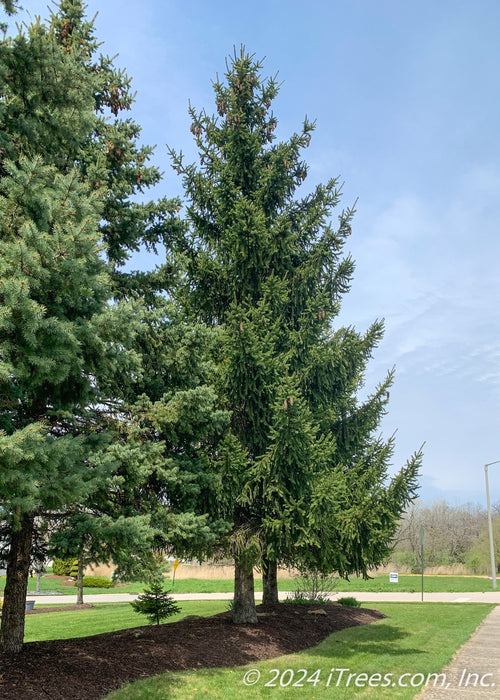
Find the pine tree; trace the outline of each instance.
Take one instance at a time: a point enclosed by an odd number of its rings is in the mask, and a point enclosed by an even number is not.
[[[138,203],[136,198],[160,180],[158,168],[148,165],[152,150],[139,144],[140,126],[119,116],[133,104],[129,78],[105,56],[98,56],[93,24],[87,20],[80,0],[63,0],[51,21],[58,41],[66,50],[74,51],[93,80],[96,120],[91,137],[86,143],[79,161],[82,174],[102,196],[103,206],[100,230],[106,246],[115,300],[131,301],[138,321],[133,346],[141,361],[141,370],[122,374],[109,389],[110,400],[101,405],[101,418],[110,437],[108,447],[93,459],[110,475],[93,493],[90,509],[86,503],[70,509],[60,518],[52,544],[55,549],[94,563],[112,558],[122,575],[144,575],[156,563],[150,548],[202,557],[223,525],[206,517],[204,504],[210,493],[206,470],[211,454],[228,419],[223,412],[214,410],[214,391],[208,386],[212,369],[203,359],[212,335],[205,330],[188,327],[164,295],[175,283],[177,271],[170,255],[153,273],[124,272],[122,266],[132,252],[143,246],[155,253],[160,243],[169,248],[185,231],[178,217],[179,200]]]
[[[126,393],[121,418],[110,427],[110,444],[94,458],[109,475],[93,493],[90,508],[85,505],[66,512],[51,540],[53,553],[63,557],[72,555],[91,563],[113,561],[120,578],[149,578],[157,563],[151,552],[175,553],[180,556],[204,558],[227,526],[220,518],[209,518],[209,503],[214,490],[214,479],[210,471],[211,462],[228,424],[228,413],[217,408],[217,398],[209,382],[213,371],[212,363],[202,361],[212,333],[203,328],[187,327],[178,320],[169,302],[156,300],[154,307],[146,312],[137,334],[135,346],[143,359],[142,373],[136,376]]]
[[[133,348],[134,335],[145,324],[135,299],[160,292],[172,277],[170,263],[151,275],[123,274],[120,267],[130,254],[143,244],[152,248],[178,232],[177,201],[137,204],[132,197],[159,180],[159,170],[147,164],[152,149],[138,145],[139,126],[117,116],[131,105],[130,80],[105,57],[95,55],[98,46],[80,0],[64,0],[47,27],[39,21],[0,44],[0,238],[1,252],[0,275],[0,418],[1,502],[2,531],[7,539],[7,581],[2,629],[2,646],[13,652],[21,648],[24,624],[24,604],[31,549],[38,523],[50,520],[69,524],[76,513],[91,514],[92,498],[100,505],[105,488],[121,482],[116,467],[126,461],[136,480],[138,493],[147,492],[148,482],[142,464],[149,454],[144,439],[139,446],[127,437],[114,449],[112,434],[123,436],[126,391],[142,371],[139,352]],[[105,546],[122,544],[137,551],[146,527],[143,512],[127,504],[112,513],[113,529],[106,509],[99,521],[108,534]]]
[[[16,5],[17,3],[13,0],[0,0],[0,1],[4,8],[6,12],[10,15],[14,14],[16,11]]]
[[[301,563],[346,575],[355,571],[363,572],[385,552],[400,513],[414,493],[420,455],[415,456],[392,482],[386,479],[392,445],[373,437],[386,406],[392,372],[364,403],[357,399],[367,361],[382,336],[383,326],[377,321],[362,335],[351,328],[332,330],[342,296],[349,290],[354,264],[342,251],[351,230],[353,208],[340,212],[336,227],[330,223],[331,214],[340,202],[340,188],[335,178],[299,200],[295,193],[308,175],[301,153],[309,144],[314,125],[306,119],[300,131],[284,142],[275,142],[276,119],[270,107],[279,90],[275,79],[261,79],[261,64],[242,50],[229,61],[224,82],[217,80],[214,85],[218,117],[190,109],[191,127],[199,152],[199,165],[185,165],[181,156],[172,151],[173,165],[183,177],[190,234],[184,244],[186,283],[179,297],[190,317],[221,328],[220,390],[224,408],[231,411],[231,431],[217,469],[221,485],[219,508],[233,524],[229,545],[235,557],[235,598],[233,614],[234,622],[256,622],[252,566],[260,562],[264,571],[265,595],[268,601],[277,598],[276,571],[277,562]]]
[[[17,9],[15,0],[0,0],[0,5],[2,5],[5,11],[9,16],[15,14]],[[0,31],[6,31],[7,27],[6,23],[0,21]]]
[[[22,643],[24,624],[24,606],[34,521],[41,508],[51,510],[86,497],[100,475],[85,462],[99,440],[97,435],[80,436],[77,424],[92,402],[98,400],[101,378],[114,373],[112,342],[121,342],[124,323],[119,309],[108,309],[107,303],[111,295],[111,282],[101,255],[102,246],[98,229],[101,210],[100,199],[70,163],[62,162],[62,153],[72,153],[86,137],[93,122],[93,107],[88,76],[80,70],[70,54],[58,47],[52,34],[37,22],[23,34],[0,44],[2,108],[2,135],[0,143],[0,389],[1,393],[0,442],[2,509],[11,531],[2,625],[2,645],[6,651],[18,651]]]
[[[179,199],[160,198],[156,201],[144,201],[145,193],[161,181],[161,174],[158,168],[150,163],[153,152],[152,147],[140,143],[141,128],[132,118],[122,116],[132,107],[135,95],[131,85],[131,79],[124,70],[116,68],[112,58],[99,52],[100,44],[95,35],[94,23],[86,17],[83,0],[61,0],[55,13],[51,15],[50,24],[58,42],[65,50],[76,57],[80,65],[91,79],[95,111],[93,128],[80,153],[79,164],[83,175],[102,196],[103,207],[100,229],[106,248],[106,255],[111,264],[115,298],[137,298],[154,291],[161,292],[175,280],[175,270],[170,260],[165,260],[153,273],[125,272],[122,267],[132,254],[144,247],[155,254],[160,243],[169,249],[172,241],[183,235],[184,228],[178,217]]]

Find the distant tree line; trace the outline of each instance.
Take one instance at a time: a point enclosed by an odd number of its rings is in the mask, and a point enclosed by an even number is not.
[[[391,561],[401,566],[405,566],[416,572],[421,570],[420,527],[424,527],[424,566],[429,567],[464,565],[471,573],[484,574],[491,574],[489,535],[486,509],[476,504],[451,505],[443,501],[437,501],[427,506],[417,501],[412,503],[400,520],[394,540],[394,547]],[[500,565],[500,502],[492,507],[493,526],[496,562]]]

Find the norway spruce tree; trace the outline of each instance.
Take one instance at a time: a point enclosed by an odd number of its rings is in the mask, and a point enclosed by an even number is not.
[[[229,61],[224,81],[214,82],[217,116],[191,110],[192,130],[199,152],[199,164],[185,165],[182,156],[172,152],[174,167],[183,175],[190,232],[184,243],[186,274],[181,298],[188,316],[220,330],[220,390],[224,407],[231,412],[231,429],[216,469],[221,485],[218,509],[233,525],[226,543],[235,558],[234,622],[256,622],[252,566],[261,564],[264,575],[264,597],[267,603],[277,599],[276,566],[280,561],[346,576],[382,561],[401,512],[414,493],[420,455],[414,456],[392,481],[387,476],[393,445],[374,436],[386,407],[392,372],[362,402],[358,398],[366,365],[384,330],[377,321],[364,333],[334,326],[342,296],[349,290],[354,264],[342,250],[351,231],[352,210],[341,210],[335,223],[330,219],[341,198],[337,179],[316,187],[302,198],[296,196],[308,173],[302,154],[309,144],[314,125],[306,119],[300,131],[281,143],[275,140],[277,121],[270,107],[279,90],[275,79],[262,79],[261,64],[242,50]]]
[[[213,400],[208,389],[200,402],[200,373],[191,371],[189,332],[174,332],[165,313],[163,294],[174,278],[171,261],[151,273],[123,272],[122,264],[141,246],[152,249],[178,235],[177,201],[137,202],[137,196],[159,181],[159,170],[147,164],[152,150],[139,144],[139,125],[119,115],[133,103],[129,78],[98,52],[94,31],[79,0],[63,0],[47,25],[38,22],[0,44],[0,236],[1,254],[0,277],[0,393],[1,528],[7,559],[7,582],[2,623],[2,646],[16,652],[22,644],[25,596],[31,548],[40,523],[58,531],[52,545],[77,556],[80,551],[94,560],[111,556],[138,569],[142,557],[151,559],[151,546],[186,539],[201,549],[213,535],[207,517],[182,509],[196,506],[204,460],[199,458],[189,475],[180,472],[198,444],[187,429],[174,430],[182,418],[194,426],[190,400],[197,407],[210,443],[207,413]],[[148,419],[154,408],[170,415],[162,419],[171,441],[167,444]],[[173,366],[190,378],[193,394],[177,396]],[[150,352],[146,339],[154,324],[158,353]],[[155,374],[162,392],[150,397],[146,394]],[[165,371],[161,365],[168,351],[175,359]],[[213,431],[220,434],[220,413]],[[164,345],[170,340],[178,341],[175,349]],[[158,515],[153,529],[151,513]]]
[[[172,615],[180,612],[181,608],[177,606],[167,591],[164,590],[163,581],[154,581],[145,589],[144,593],[138,596],[137,600],[131,602],[133,609],[137,612],[146,615],[149,623],[159,625],[161,621]]]
[[[140,359],[140,371],[123,371],[106,385],[108,398],[100,403],[98,419],[107,436],[108,446],[93,456],[93,463],[110,475],[93,491],[91,502],[77,503],[51,518],[56,531],[51,542],[52,550],[91,563],[112,560],[122,576],[149,576],[148,569],[157,565],[156,553],[169,551],[192,556],[203,556],[224,525],[208,516],[206,504],[210,499],[211,483],[205,472],[227,422],[227,414],[215,408],[215,393],[209,385],[214,367],[204,359],[214,333],[187,324],[166,296],[176,282],[177,268],[170,254],[151,272],[134,272],[122,267],[132,253],[142,247],[155,254],[160,243],[168,250],[185,229],[178,216],[179,200],[162,198],[156,201],[143,201],[148,188],[160,181],[159,169],[150,165],[151,149],[139,143],[140,128],[132,119],[123,117],[133,100],[129,77],[98,51],[93,23],[88,21],[80,0],[63,0],[49,21],[59,44],[73,55],[92,78],[95,107],[95,125],[78,161],[82,174],[103,197],[100,226],[115,302],[126,301],[136,321],[133,345],[135,356]]]
[[[5,651],[18,651],[23,641],[24,605],[34,521],[41,510],[55,510],[68,503],[84,500],[100,477],[98,470],[89,467],[88,457],[96,447],[98,435],[80,431],[90,404],[99,399],[101,382],[114,373],[116,363],[113,344],[124,340],[123,331],[126,327],[120,308],[108,308],[112,285],[102,257],[102,242],[98,227],[102,209],[101,198],[83,177],[74,164],[82,143],[86,141],[94,123],[93,93],[89,75],[80,67],[72,54],[58,45],[54,34],[37,22],[13,39],[0,44],[1,135],[0,142],[0,408],[1,509],[10,529],[7,577],[1,627],[2,645]]]
[[[176,199],[143,200],[148,188],[160,182],[160,171],[150,164],[152,149],[139,143],[140,127],[131,119],[122,117],[134,102],[129,77],[107,57],[99,54],[93,23],[88,21],[81,0],[63,0],[50,21],[60,45],[77,56],[93,79],[96,120],[92,135],[85,145],[79,164],[83,175],[102,196],[102,214],[100,230],[106,249],[115,300],[129,302],[137,320],[133,348],[140,361],[140,371],[122,373],[117,383],[107,385],[110,398],[101,408],[108,432],[113,436],[107,449],[99,456],[102,463],[112,466],[112,477],[93,493],[92,508],[72,509],[60,523],[54,543],[67,553],[76,548],[92,562],[111,557],[123,575],[144,574],[148,562],[154,565],[151,549],[201,557],[221,529],[221,522],[208,517],[206,504],[210,499],[211,483],[205,472],[227,422],[227,414],[215,407],[216,397],[210,383],[215,368],[205,360],[214,333],[188,324],[168,297],[176,283],[178,266],[171,254],[175,242],[183,236],[185,225],[179,218],[180,201]],[[143,248],[157,255],[160,243],[168,253],[150,273],[123,268],[131,253]]]

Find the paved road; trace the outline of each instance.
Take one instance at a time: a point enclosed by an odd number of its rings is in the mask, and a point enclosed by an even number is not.
[[[490,592],[451,593],[424,593],[424,602],[440,602],[471,603],[478,602],[500,604],[500,591],[492,591]],[[332,600],[345,596],[353,597],[362,602],[421,602],[421,593],[395,593],[386,592],[380,593],[352,592],[346,593],[341,592],[332,597]],[[233,593],[177,593],[173,591],[173,596],[177,601],[194,600],[229,600],[233,598]],[[41,595],[28,593],[27,600],[34,600],[39,604],[76,604],[76,595]],[[124,602],[134,600],[138,596],[134,594],[86,594],[83,601],[87,603],[110,602]],[[287,592],[280,592],[280,599],[284,599],[290,594]],[[255,593],[256,600],[261,600],[263,593]]]

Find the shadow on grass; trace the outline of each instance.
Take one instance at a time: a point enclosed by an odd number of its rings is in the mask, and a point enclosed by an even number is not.
[[[397,657],[403,657],[408,655],[425,654],[424,650],[410,647],[401,648],[400,641],[411,635],[399,627],[383,624],[371,624],[361,627],[350,628],[331,635],[317,646],[307,650],[306,653],[311,656],[334,656],[338,658],[347,659],[352,656],[366,654],[377,656],[382,654]]]

